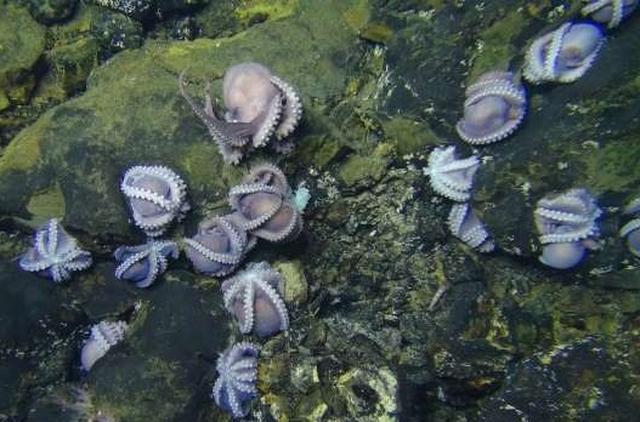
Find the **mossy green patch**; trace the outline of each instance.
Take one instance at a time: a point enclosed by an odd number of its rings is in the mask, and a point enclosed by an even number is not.
[[[473,65],[469,75],[469,80],[472,81],[485,72],[493,70],[507,70],[510,61],[517,51],[511,42],[520,32],[526,22],[526,18],[521,11],[513,11],[479,34],[481,46],[480,51],[475,55]]]
[[[640,140],[637,135],[631,135],[621,139],[608,141],[601,147],[592,151],[591,153],[581,155],[583,161],[586,165],[586,176],[590,189],[599,194],[606,192],[626,192],[640,185],[640,170],[637,163],[640,163]]]
[[[299,157],[300,161],[312,163],[317,167],[322,169],[338,156],[340,152],[343,148],[337,140],[327,136],[319,136],[313,135],[305,137],[298,147],[295,152],[295,156]]]
[[[44,190],[34,193],[27,204],[26,208],[32,215],[31,219],[34,224],[39,224],[51,218],[63,218],[65,214],[65,200],[64,195],[59,184],[57,183]]]
[[[13,141],[8,145],[0,159],[0,174],[4,174],[15,171],[26,172],[34,170],[41,161],[41,144],[44,137],[47,126],[47,120],[44,118],[28,128],[20,132]]]
[[[366,40],[373,42],[382,44],[386,44],[392,37],[394,33],[392,29],[389,26],[379,22],[369,22],[360,32],[360,37]]]
[[[360,182],[371,180],[375,182],[380,181],[384,175],[387,167],[390,161],[391,155],[393,148],[390,144],[379,144],[371,155],[365,156],[355,154],[349,157],[340,170],[339,174],[341,178],[348,186],[352,186]]]
[[[33,20],[28,11],[12,4],[0,5],[0,91],[4,92],[5,96],[16,102],[23,103],[27,102],[35,81],[30,72],[44,50],[45,44],[45,29],[39,25]]]
[[[440,144],[440,140],[425,123],[419,122],[403,116],[398,116],[386,121],[382,123],[386,137],[388,138],[389,142],[393,144],[400,155],[422,152],[426,146],[431,146]]]
[[[235,11],[236,17],[241,23],[249,23],[258,21],[283,19],[292,15],[298,10],[299,4],[299,0],[242,0]]]
[[[371,18],[371,6],[369,0],[355,0],[343,13],[343,18],[347,25],[355,32],[360,32],[367,24]]]

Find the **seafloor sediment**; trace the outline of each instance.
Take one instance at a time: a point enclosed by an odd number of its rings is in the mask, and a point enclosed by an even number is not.
[[[294,187],[303,181],[312,194],[300,238],[286,244],[259,243],[244,262],[268,261],[284,275],[290,330],[257,342],[261,345],[258,373],[259,398],[251,404],[249,418],[268,420],[384,421],[389,420],[626,420],[640,409],[640,259],[629,252],[617,231],[629,219],[621,214],[624,204],[640,194],[640,11],[606,34],[606,42],[592,69],[572,84],[526,85],[529,106],[523,125],[508,139],[473,150],[456,134],[466,87],[488,69],[509,69],[519,75],[526,49],[533,38],[579,16],[580,1],[404,1],[360,0],[196,1],[122,0],[67,1],[0,0],[0,420],[56,421],[103,416],[122,421],[212,421],[230,418],[209,399],[218,355],[230,342],[253,338],[241,335],[223,306],[219,279],[196,275],[183,255],[151,288],[143,290],[115,278],[112,252],[120,245],[142,244],[144,236],[132,225],[118,184],[123,171],[135,164],[165,164],[185,179],[192,211],[168,232],[174,240],[193,235],[202,217],[228,213],[227,193],[255,162],[276,161]],[[246,61],[261,62],[298,89],[304,106],[304,119],[292,137],[297,147],[286,157],[261,149],[237,166],[225,165],[214,142],[178,92],[177,76],[186,68],[190,92],[200,101],[206,79],[219,98],[225,68]],[[540,249],[532,215],[537,201],[546,194],[578,187],[589,189],[601,208],[599,248],[574,269],[556,272],[537,262]],[[445,225],[451,203],[437,196],[423,172],[431,149],[454,144],[464,157],[475,150],[482,162],[476,177],[472,205],[495,239],[496,251],[481,255],[452,236]],[[29,245],[33,229],[56,216],[97,261],[91,269],[60,285],[19,270],[15,260]],[[126,339],[108,352],[87,375],[80,370],[79,351],[91,325],[105,318],[127,318],[131,324]]]

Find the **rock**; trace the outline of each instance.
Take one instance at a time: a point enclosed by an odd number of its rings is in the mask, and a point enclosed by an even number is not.
[[[221,296],[217,288],[200,289],[192,286],[198,284],[195,276],[183,271],[169,271],[164,274],[162,283],[145,292],[130,322],[130,329],[124,341],[110,350],[92,369],[87,380],[89,393],[96,408],[105,410],[119,420],[138,420],[145,419],[168,420],[194,420],[197,413],[203,411],[221,413],[207,398],[213,383],[215,361],[228,342],[230,320],[224,309]]]
[[[27,10],[12,4],[2,4],[0,8],[0,112],[11,104],[23,104],[28,102],[36,82],[33,72],[36,63],[43,53],[45,45],[45,31],[30,15]]]
[[[310,9],[308,14],[251,28],[241,37],[213,40],[200,39],[190,43],[179,42],[168,44],[151,42],[141,50],[123,53],[93,73],[85,95],[48,111],[33,125],[16,136],[0,159],[0,193],[5,200],[0,206],[0,214],[27,217],[26,206],[36,192],[51,188],[51,180],[58,180],[67,205],[64,223],[93,235],[106,236],[126,236],[132,232],[118,186],[121,175],[131,165],[143,163],[161,163],[170,167],[185,177],[194,209],[218,204],[225,197],[229,186],[241,176],[241,170],[222,165],[217,149],[205,129],[193,115],[183,98],[177,94],[177,74],[187,68],[189,80],[202,82],[213,75],[219,79],[230,64],[249,59],[263,62],[298,87],[307,105],[311,98],[320,101],[338,93],[344,84],[346,70],[336,65],[335,58],[346,55],[355,34],[341,27],[339,10]],[[327,32],[327,21],[336,28]],[[308,70],[312,64],[316,71],[312,75]],[[288,42],[282,44],[277,40],[287,38]],[[82,202],[82,208],[70,205]],[[201,90],[192,86],[194,94]],[[310,50],[308,42],[316,46]]]
[[[519,418],[523,415],[536,420],[546,419],[551,420],[567,419],[584,420],[616,420],[623,419],[637,408],[637,394],[632,393],[634,382],[626,363],[611,355],[605,346],[592,337],[557,348],[546,355],[539,355],[525,360],[517,364],[505,385],[495,396],[483,403],[479,415],[480,421],[509,421]]]
[[[40,23],[47,25],[62,21],[72,16],[78,0],[18,0],[18,3],[27,7],[33,17]]]
[[[305,303],[308,297],[308,283],[304,274],[302,263],[298,260],[293,261],[278,261],[272,266],[283,276],[284,282],[284,290],[283,294],[285,303],[289,305],[299,306]]]
[[[26,415],[28,400],[36,391],[44,385],[64,380],[75,351],[77,335],[84,318],[77,308],[65,305],[58,291],[59,287],[45,279],[20,270],[15,262],[0,261],[0,345],[0,417],[20,419]]]

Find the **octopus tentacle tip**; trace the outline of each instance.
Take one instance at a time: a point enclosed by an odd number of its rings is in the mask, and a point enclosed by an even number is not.
[[[199,107],[186,91],[183,77],[179,77],[180,92],[197,116],[205,125],[217,144],[225,162],[237,165],[250,149],[266,146],[274,137],[274,148],[285,153],[290,150],[291,142],[282,140],[289,136],[298,125],[302,115],[302,104],[299,94],[291,85],[272,73],[268,68],[261,64],[248,62],[234,65],[227,69],[223,81],[224,119],[218,118],[207,92],[207,101],[204,107]]]
[[[248,406],[250,401],[257,397],[258,391],[256,386],[259,349],[257,345],[247,342],[242,342],[233,345],[226,349],[219,357],[216,366],[218,376],[212,389],[211,396],[219,407],[230,414],[234,418],[241,418],[246,416],[249,411]]]
[[[539,234],[539,239],[544,248],[540,261],[546,265],[559,269],[565,269],[573,267],[581,261],[585,251],[593,240],[599,238],[599,228],[596,221],[602,213],[595,200],[586,189],[576,188],[557,194],[548,195],[538,201],[534,214],[535,224]]]
[[[428,167],[423,169],[424,174],[430,176],[430,183],[432,188],[439,194],[447,198],[457,202],[464,202],[470,199],[473,185],[473,180],[480,163],[477,156],[473,156],[463,159],[458,159],[456,155],[454,146],[447,147],[439,147],[433,150],[429,156]]]
[[[168,258],[177,259],[179,255],[179,250],[176,242],[159,240],[151,238],[145,244],[134,246],[121,246],[114,251],[114,255],[119,264],[115,271],[115,276],[119,279],[125,279],[134,282],[137,287],[144,288],[148,287],[162,274],[167,270]]]
[[[604,34],[598,25],[587,23],[573,23],[569,22],[562,25],[555,30],[540,37],[533,42],[527,51],[523,73],[524,78],[531,83],[537,84],[549,81],[565,83],[573,82],[582,77],[593,64],[604,42]]]
[[[467,88],[466,94],[467,98],[464,104],[464,117],[456,124],[456,129],[460,137],[465,141],[473,145],[483,145],[493,143],[503,139],[511,135],[523,121],[526,110],[526,96],[524,88],[520,84],[516,84],[513,79],[513,75],[509,72],[492,71],[484,74],[473,84]]]
[[[52,219],[36,230],[33,245],[19,258],[19,265],[22,270],[36,273],[49,278],[58,283],[69,279],[72,272],[87,269],[93,263],[91,254],[78,246],[76,239],[66,232],[57,219]]]
[[[186,200],[186,184],[179,175],[169,168],[162,166],[151,166],[139,165],[130,168],[125,172],[121,185],[121,191],[128,200],[134,222],[140,228],[149,236],[155,237],[164,233],[172,221],[182,219],[190,207]]]
[[[289,325],[289,319],[286,307],[281,297],[284,282],[282,276],[265,262],[250,264],[243,270],[233,277],[224,281],[221,287],[226,309],[235,316],[241,332],[245,334],[252,333],[261,337],[269,336],[281,331],[287,330]]]

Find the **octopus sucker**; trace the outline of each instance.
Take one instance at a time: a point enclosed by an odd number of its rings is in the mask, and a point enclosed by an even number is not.
[[[91,266],[92,262],[91,254],[78,246],[76,239],[66,232],[57,219],[52,219],[36,230],[32,247],[27,250],[19,259],[19,267],[25,271],[34,272],[49,278],[58,283],[69,279],[72,272],[84,270]]]
[[[218,117],[213,105],[207,84],[204,107],[199,106],[187,92],[183,71],[178,79],[181,94],[186,100],[195,114],[205,125],[217,144],[225,162],[236,165],[249,150],[267,145],[273,137],[278,141],[288,136],[295,130],[302,116],[302,105],[300,97],[294,88],[261,64],[248,62],[231,66],[225,73],[223,81],[224,119]],[[274,148],[282,151],[289,148]],[[289,146],[288,140],[284,145]]]

